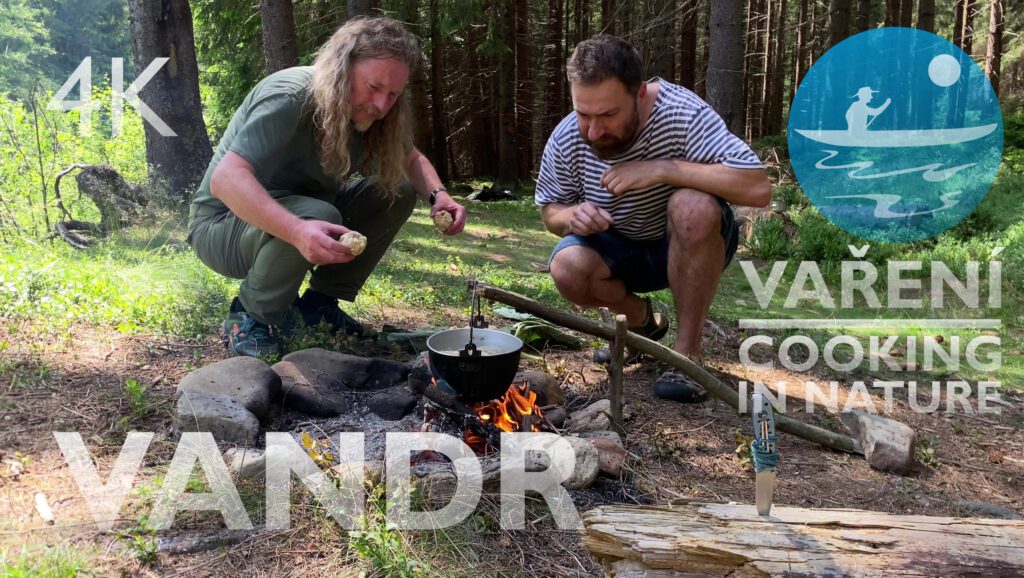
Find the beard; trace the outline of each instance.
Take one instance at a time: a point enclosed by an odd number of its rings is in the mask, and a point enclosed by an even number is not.
[[[360,110],[370,118],[360,121],[353,120],[352,124],[356,131],[361,132],[366,132],[376,121],[381,119],[384,116],[379,109],[371,105]]]
[[[638,110],[634,110],[633,114],[629,121],[623,129],[623,136],[607,134],[596,140],[591,141],[583,134],[583,139],[599,159],[606,160],[615,157],[627,151],[634,143],[639,132],[640,116]]]

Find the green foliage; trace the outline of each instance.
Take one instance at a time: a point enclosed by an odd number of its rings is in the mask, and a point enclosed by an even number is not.
[[[54,52],[45,62],[44,74],[49,88],[60,86],[86,56],[92,57],[94,80],[98,80],[104,72],[109,70],[112,58],[124,58],[125,86],[134,78],[131,47],[128,3],[121,0],[42,0],[41,4],[46,7],[46,17],[44,22]]]
[[[394,523],[386,520],[385,514],[388,505],[383,484],[374,488],[367,505],[367,513],[359,517],[360,531],[349,531],[349,548],[359,556],[370,568],[373,576],[382,576],[406,578],[412,578],[431,575],[431,567],[412,558],[404,538]]]
[[[226,308],[229,281],[210,271],[180,242],[149,248],[148,242],[137,236],[148,231],[137,229],[113,237],[85,251],[75,250],[57,240],[43,245],[19,241],[8,243],[0,257],[0,319],[42,319],[54,330],[79,321],[113,327],[125,332],[146,331],[180,335],[207,334]]]
[[[125,383],[125,390],[128,400],[129,407],[134,415],[141,416],[147,414],[151,408],[147,405],[146,392],[148,386],[141,384],[133,378],[128,378]]]
[[[156,531],[149,523],[148,516],[143,515],[139,517],[136,524],[128,529],[114,532],[116,536],[127,551],[145,565],[150,565],[156,562],[158,554],[158,547]]]
[[[140,183],[146,180],[145,138],[141,117],[130,107],[125,107],[122,134],[112,138],[110,120],[105,108],[92,113],[92,135],[80,135],[80,111],[47,110],[46,105],[52,93],[36,93],[20,101],[0,98],[0,174],[0,241],[16,237],[37,239],[48,234],[53,223],[64,218],[57,209],[54,187],[55,176],[74,163],[111,165],[130,182]],[[61,180],[61,195],[66,209],[78,220],[98,221],[98,211],[90,199],[78,194],[75,179],[70,176]],[[109,86],[94,86],[92,104],[109,106],[111,95]]]
[[[1008,284],[1012,292],[1018,295],[1024,294],[1024,221],[1021,221],[1007,230],[1001,242],[1005,249],[1002,254],[1003,272],[1004,281]]]
[[[23,548],[17,556],[11,555],[0,549],[0,578],[71,578],[98,575],[91,571],[87,556],[80,548],[67,546],[55,546],[46,548],[27,549]]]
[[[783,259],[787,257],[791,242],[786,235],[783,221],[776,219],[768,219],[755,222],[750,244],[750,249],[754,257],[768,261]]]
[[[863,241],[843,231],[831,223],[814,208],[810,207],[793,213],[793,221],[798,231],[798,240],[791,254],[792,258],[802,261],[813,261],[839,263],[844,259],[848,259],[850,254],[848,245],[852,244],[861,245]]]
[[[937,435],[929,438],[919,438],[917,443],[915,455],[916,461],[925,466],[932,469],[939,469],[942,463],[934,451],[939,446],[940,439]]]
[[[5,0],[0,11],[0,36],[3,40],[3,55],[0,59],[0,98],[17,92],[28,93],[37,81],[41,80],[39,65],[54,52],[50,45],[48,28],[43,21],[46,11],[35,2],[27,0]]]
[[[806,206],[808,204],[808,200],[798,185],[790,183],[774,187],[772,191],[773,202],[777,202],[784,206],[779,209],[785,211],[785,210],[794,209]]]

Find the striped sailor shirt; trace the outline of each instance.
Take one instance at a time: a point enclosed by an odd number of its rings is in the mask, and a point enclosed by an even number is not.
[[[629,150],[607,161],[597,157],[582,138],[575,113],[571,113],[559,123],[548,140],[542,157],[535,197],[536,204],[542,206],[553,203],[573,205],[588,201],[608,211],[615,220],[615,230],[627,237],[638,240],[663,238],[667,224],[665,207],[674,187],[670,185],[658,185],[645,189],[633,190],[616,197],[600,186],[601,176],[615,164],[628,161],[669,159],[709,164],[720,164],[737,169],[761,169],[762,164],[750,147],[739,138],[729,132],[720,116],[705,102],[686,88],[655,78],[647,82],[658,82],[660,86],[654,106],[636,141]]]

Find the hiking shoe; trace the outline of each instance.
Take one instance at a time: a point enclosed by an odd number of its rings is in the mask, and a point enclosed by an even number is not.
[[[229,356],[264,357],[279,355],[281,351],[280,341],[270,326],[259,322],[254,318],[243,312],[231,312],[225,322],[226,344]]]
[[[235,325],[244,323],[246,312],[237,296],[232,300],[227,317],[221,325],[219,329],[220,338],[223,344],[227,347],[229,343],[229,336],[232,329]]]
[[[678,371],[666,371],[653,385],[653,391],[656,397],[667,400],[690,404],[704,402],[707,398],[707,393],[701,385],[687,375]]]
[[[296,299],[294,305],[307,327],[314,327],[322,322],[326,322],[334,333],[343,333],[362,339],[376,339],[378,332],[365,326],[356,320],[339,307],[337,299],[308,289],[303,296]]]
[[[664,315],[654,312],[652,303],[649,298],[645,298],[647,309],[646,321],[640,326],[635,328],[629,328],[630,331],[657,342],[666,335],[669,329],[669,321]],[[642,353],[632,348],[626,347],[624,365],[634,364],[640,360]],[[611,359],[610,350],[606,348],[602,348],[595,351],[593,360],[598,363],[610,363]]]

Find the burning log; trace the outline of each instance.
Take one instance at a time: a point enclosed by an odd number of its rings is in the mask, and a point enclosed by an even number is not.
[[[775,506],[771,516],[758,516],[753,505],[693,503],[668,507],[619,505],[602,506],[583,514],[585,546],[602,561],[606,576],[624,578],[690,576],[886,576],[891,575],[944,576],[982,575],[991,576],[1020,576],[1024,570],[1024,521],[899,515],[850,509],[811,509]]]

